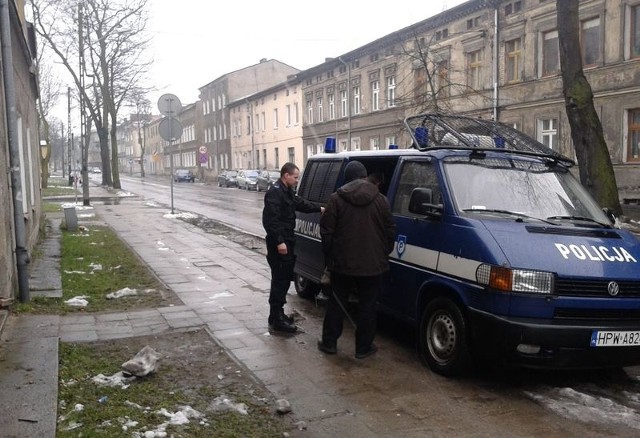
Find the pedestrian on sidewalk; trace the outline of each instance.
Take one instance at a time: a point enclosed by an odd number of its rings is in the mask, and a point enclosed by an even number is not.
[[[296,195],[295,190],[300,174],[299,168],[293,163],[287,162],[282,167],[280,173],[280,179],[265,193],[262,220],[263,226],[266,232],[267,260],[271,269],[271,280],[269,301],[270,309],[268,324],[273,330],[294,333],[297,329],[294,319],[290,316],[285,315],[284,308],[287,293],[294,275],[295,257],[294,251],[295,247],[295,230],[296,211],[309,213],[314,212],[323,212],[324,208],[317,204],[309,202]]]
[[[355,320],[355,358],[362,359],[376,353],[377,348],[373,342],[376,329],[376,304],[382,288],[384,274],[389,270],[388,255],[393,249],[395,237],[395,226],[387,198],[379,192],[378,186],[367,179],[366,167],[358,161],[352,161],[344,168],[345,184],[332,194],[328,202],[324,213],[320,220],[320,231],[325,262],[330,273],[332,291],[323,322],[322,339],[318,341],[318,349],[325,353],[334,355],[337,351],[337,342],[342,333],[344,317],[349,296],[352,291],[358,296],[357,314]]]

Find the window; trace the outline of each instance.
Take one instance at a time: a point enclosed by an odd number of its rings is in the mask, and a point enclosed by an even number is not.
[[[307,157],[312,157],[310,156],[314,155],[314,145],[312,144],[308,145],[307,146]]]
[[[328,95],[329,109],[329,120],[332,120],[336,118],[335,113],[335,96],[334,94],[330,94]]]
[[[287,122],[286,123],[287,127],[291,126],[292,122],[291,106],[290,105],[286,105],[286,118]]]
[[[544,119],[538,120],[538,140],[546,146],[554,150],[557,150],[557,138],[558,134],[557,127],[557,119],[552,118],[550,119]]]
[[[468,73],[467,84],[470,88],[477,90],[481,89],[481,77],[482,55],[482,50],[475,50],[467,54]]]
[[[417,187],[431,189],[432,193],[432,204],[442,204],[442,196],[436,169],[432,163],[425,161],[419,161],[415,162],[405,162],[402,166],[398,187],[394,199],[392,213],[405,216],[415,216],[409,210],[409,203],[412,191]]]
[[[520,73],[522,68],[521,63],[522,63],[521,40],[520,38],[505,42],[505,60],[506,64],[505,69],[506,78],[506,83],[517,82],[521,80]]]
[[[387,78],[387,106],[388,108],[393,107],[397,104],[395,103],[396,91],[396,83],[395,76],[391,76]]]
[[[627,162],[640,162],[640,107],[639,109],[628,110],[628,133],[627,158]]]
[[[279,159],[279,149],[277,146],[275,149],[275,168],[278,169],[280,168]]]
[[[274,129],[278,129],[279,122],[278,121],[278,109],[276,108],[277,109],[273,109],[273,127]]]
[[[436,82],[437,92],[441,97],[445,97],[449,96],[449,60],[443,60],[438,62],[436,68]]]
[[[360,139],[358,138],[353,138],[351,141],[351,150],[355,151],[359,151],[360,149]]]
[[[379,110],[379,81],[376,80],[371,83],[372,95],[372,111],[376,111]]]
[[[380,148],[379,138],[377,137],[373,137],[371,138],[370,139],[370,150],[379,150]]]
[[[312,124],[314,123],[313,116],[313,104],[311,100],[308,100],[307,103],[308,114],[307,117],[307,123]]]
[[[556,74],[559,72],[559,56],[558,33],[556,29],[552,31],[546,32],[542,35],[542,76],[546,76]]]
[[[348,143],[346,139],[342,140],[342,138],[339,143],[340,143],[340,152],[348,151],[347,150],[347,145]]]
[[[602,51],[601,46],[600,17],[597,17],[581,22],[581,45],[582,57],[584,66],[593,66],[599,64],[601,61],[601,55]]]
[[[353,88],[353,114],[355,114],[356,115],[360,113],[360,88],[361,87],[357,86]]]
[[[390,145],[396,145],[396,137],[393,135],[389,136],[386,136],[385,139],[385,146],[388,150]]]
[[[348,106],[347,103],[347,92],[344,90],[340,92],[341,98],[341,117],[347,117]]]
[[[504,10],[505,16],[511,15],[513,13],[517,13],[521,11],[522,9],[522,2],[520,1],[515,1],[504,6]]]
[[[299,123],[299,109],[298,104],[296,101],[294,104],[294,113],[295,119],[294,117],[295,123],[295,125],[298,125]]]
[[[319,97],[317,98],[318,122],[323,122],[324,120],[323,105],[323,101],[322,97]]]
[[[638,6],[633,6],[630,10],[630,38],[631,58],[640,58],[640,5],[636,5]]]
[[[295,152],[294,147],[289,147],[288,150],[288,161],[292,163],[295,163]]]
[[[252,130],[251,121],[251,117],[249,114],[247,117],[247,135],[250,135]]]

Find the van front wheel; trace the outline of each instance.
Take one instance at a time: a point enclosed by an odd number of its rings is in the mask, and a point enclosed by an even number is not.
[[[301,275],[296,273],[294,279],[294,284],[297,294],[301,297],[307,299],[311,299],[315,297],[319,293],[320,289],[320,285],[309,280],[305,277]]]
[[[448,298],[440,297],[430,302],[423,313],[419,330],[419,351],[421,359],[436,373],[446,376],[454,376],[462,374],[471,367],[471,357],[468,345],[468,338],[466,321],[459,307]]]

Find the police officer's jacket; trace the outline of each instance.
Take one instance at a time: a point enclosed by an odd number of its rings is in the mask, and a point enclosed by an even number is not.
[[[295,241],[295,236],[294,232],[296,216],[294,212],[299,211],[308,213],[321,211],[319,205],[306,201],[298,196],[279,179],[266,193],[264,199],[264,206],[262,218],[263,226],[267,234],[266,239],[267,245],[277,245],[284,242],[291,243]]]

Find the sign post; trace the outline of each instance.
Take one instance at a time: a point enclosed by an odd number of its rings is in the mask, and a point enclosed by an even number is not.
[[[182,107],[181,103],[178,97],[172,94],[163,94],[158,101],[158,108],[161,114],[167,116],[159,123],[159,132],[161,137],[169,143],[170,171],[171,212],[172,215],[174,213],[173,179],[174,179],[172,142],[180,138],[182,131],[182,125],[175,117],[180,111]]]

